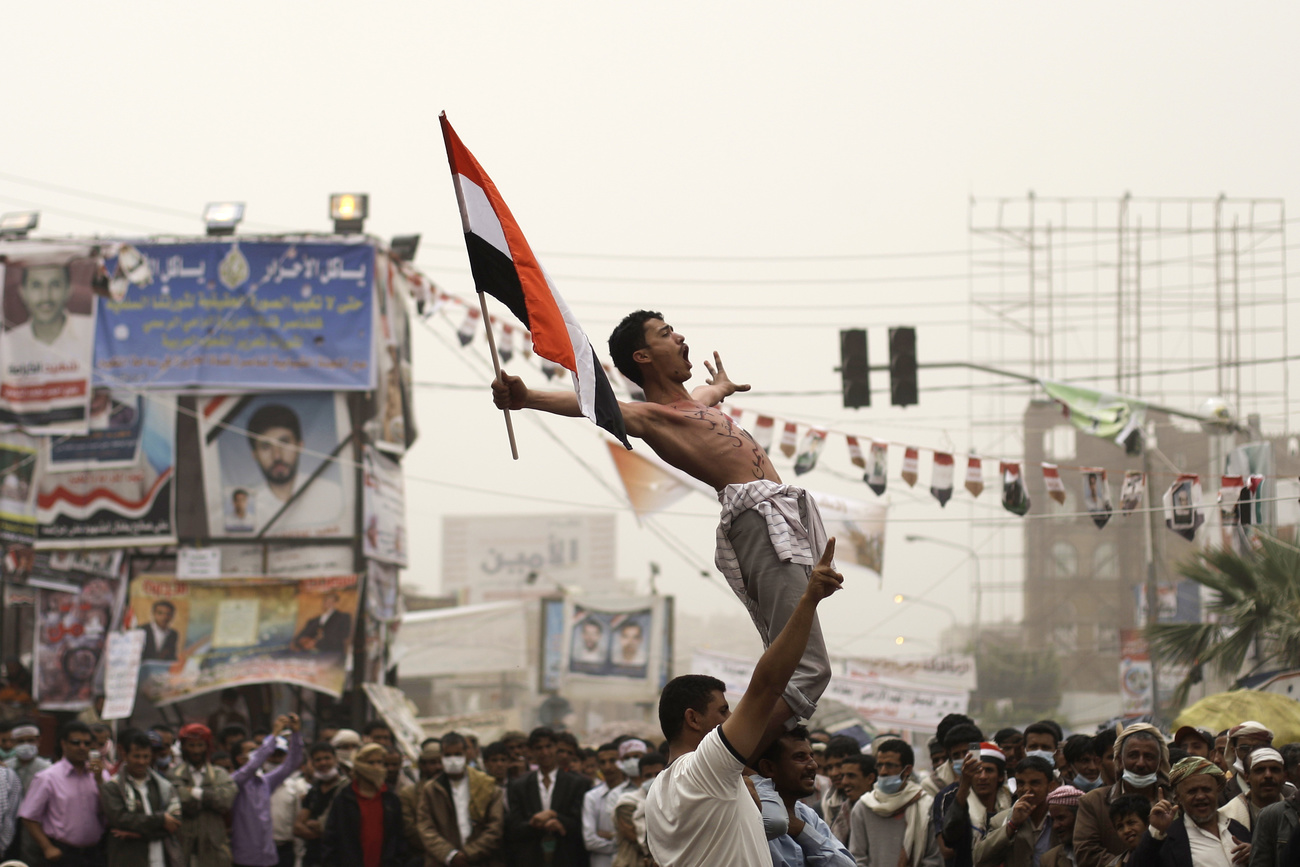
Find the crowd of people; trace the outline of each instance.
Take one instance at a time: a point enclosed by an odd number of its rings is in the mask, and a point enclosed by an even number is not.
[[[0,850],[25,864],[82,867],[428,867],[439,865],[640,867],[676,863],[761,863],[676,855],[671,846],[728,854],[743,846],[731,809],[752,810],[766,839],[761,866],[862,867],[1290,867],[1300,863],[1300,743],[1274,747],[1272,731],[1251,720],[1217,733],[1184,726],[1169,738],[1147,723],[1068,736],[1051,719],[986,735],[968,716],[945,717],[923,758],[901,734],[879,734],[869,742],[795,725],[743,762],[724,726],[747,712],[727,710],[721,683],[699,675],[675,679],[660,700],[665,741],[657,744],[629,734],[591,748],[564,731],[509,732],[485,746],[469,731],[427,739],[411,768],[382,720],[356,730],[326,728],[305,746],[298,717],[282,715],[265,731],[230,725],[215,733],[203,724],[121,731],[74,721],[61,727],[58,760],[38,755],[38,726],[25,722],[0,725]],[[735,765],[735,777],[694,777],[713,750]],[[682,756],[696,757],[674,763],[674,779],[652,790],[656,777]],[[674,808],[690,809],[693,823],[671,815]]]

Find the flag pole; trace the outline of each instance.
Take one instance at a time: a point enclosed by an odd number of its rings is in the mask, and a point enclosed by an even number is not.
[[[494,337],[491,326],[485,295],[482,291],[477,291],[480,305],[496,379],[502,381],[502,372]],[[519,457],[509,408],[503,410],[504,417],[513,459],[518,461]]]

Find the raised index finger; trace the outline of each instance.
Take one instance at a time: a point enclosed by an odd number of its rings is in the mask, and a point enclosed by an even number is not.
[[[822,554],[818,564],[820,566],[825,566],[829,567],[833,561],[836,544],[836,537],[830,537]]]

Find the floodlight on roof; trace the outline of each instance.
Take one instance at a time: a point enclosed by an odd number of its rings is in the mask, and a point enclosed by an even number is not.
[[[421,234],[394,236],[390,243],[390,253],[401,262],[413,262],[421,239]]]
[[[222,236],[234,234],[236,227],[243,219],[245,207],[244,202],[231,202],[214,202],[206,205],[203,212],[203,218],[206,228],[206,234],[210,236]]]
[[[13,237],[20,238],[25,237],[39,225],[39,211],[31,211],[11,212],[0,215],[0,237]]]
[[[337,234],[344,234],[361,233],[364,222],[368,215],[368,194],[360,193],[343,193],[330,195],[330,216],[334,223],[334,229]]]

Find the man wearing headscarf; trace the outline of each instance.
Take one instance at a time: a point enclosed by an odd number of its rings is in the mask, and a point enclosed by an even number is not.
[[[1263,809],[1282,800],[1286,775],[1285,764],[1280,753],[1271,747],[1263,747],[1254,750],[1249,757],[1249,765],[1245,776],[1249,784],[1249,791],[1233,798],[1219,810],[1220,814],[1241,824],[1249,830],[1253,830],[1257,819]]]
[[[1221,807],[1239,795],[1250,793],[1249,775],[1250,756],[1256,749],[1272,746],[1274,733],[1260,722],[1249,720],[1228,729],[1226,759],[1232,763],[1229,769],[1230,776],[1221,793]]]
[[[214,736],[206,725],[192,723],[181,728],[179,734],[181,745],[182,761],[173,768],[169,778],[179,798],[182,812],[181,827],[178,836],[182,854],[182,864],[192,867],[230,867],[232,862],[226,820],[237,793],[237,787],[226,770],[209,763]]]
[[[1044,853],[1040,861],[1040,867],[1069,867],[1074,863],[1073,842],[1073,831],[1080,798],[1086,793],[1070,784],[1057,787],[1047,796],[1048,811],[1052,821],[1052,840],[1057,844]]]
[[[1115,741],[1113,752],[1116,762],[1121,770],[1120,779],[1110,786],[1104,786],[1089,792],[1080,799],[1074,830],[1075,867],[1102,867],[1127,849],[1109,817],[1110,801],[1124,794],[1139,794],[1154,803],[1157,799],[1158,787],[1168,783],[1169,763],[1168,746],[1157,728],[1140,723],[1127,727]]]
[[[1224,785],[1224,772],[1207,758],[1189,756],[1176,764],[1170,771],[1169,778],[1173,800],[1168,799],[1170,792],[1159,786],[1160,797],[1150,809],[1148,830],[1142,837],[1129,863],[1134,867],[1229,867],[1245,865],[1250,856],[1250,832],[1237,822],[1220,815],[1217,808],[1219,791]]]

